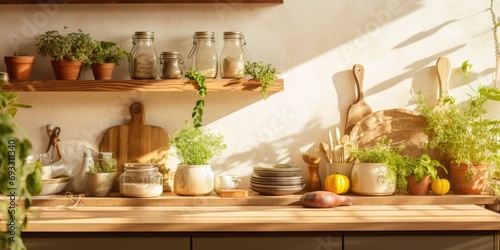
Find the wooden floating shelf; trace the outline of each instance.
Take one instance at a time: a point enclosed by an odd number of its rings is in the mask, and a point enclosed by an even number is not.
[[[3,90],[17,92],[131,92],[135,91],[148,92],[161,92],[196,91],[197,86],[194,80],[182,79],[176,80],[76,80],[72,81],[60,80],[43,80],[21,81],[10,81],[12,83],[0,85]],[[205,83],[207,87],[208,91],[260,91],[260,82],[252,79],[207,79]],[[274,86],[268,89],[269,92],[274,92],[283,91],[284,88],[283,79],[276,79]]]
[[[180,4],[189,3],[220,4],[224,3],[247,4],[282,4],[284,0],[54,0],[2,0],[0,4],[146,4],[157,3]]]

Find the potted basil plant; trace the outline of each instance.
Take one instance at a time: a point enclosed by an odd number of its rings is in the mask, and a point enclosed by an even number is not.
[[[84,33],[79,28],[77,32],[73,32],[66,34],[62,34],[56,30],[48,31],[36,38],[37,44],[36,42],[37,52],[43,57],[47,56],[51,58],[51,62],[57,80],[76,80],[78,79],[83,66],[88,67],[90,64],[90,56],[94,47],[94,41],[89,34]],[[65,31],[68,27],[63,27]]]
[[[131,54],[120,47],[114,42],[104,41],[95,41],[94,47],[89,57],[91,63],[90,67],[96,80],[111,80],[112,76],[115,66],[119,66],[121,61],[125,58],[122,57],[125,56],[129,60],[131,60]]]

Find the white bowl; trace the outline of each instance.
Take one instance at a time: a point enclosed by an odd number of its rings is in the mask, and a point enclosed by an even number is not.
[[[49,183],[43,182],[42,185],[42,190],[40,194],[38,195],[47,195],[56,194],[61,192],[65,189],[69,182],[68,180],[68,182],[56,183]]]

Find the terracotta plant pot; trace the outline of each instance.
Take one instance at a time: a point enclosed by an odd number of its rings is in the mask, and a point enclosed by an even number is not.
[[[4,59],[10,79],[15,80],[29,80],[32,72],[33,65],[35,61],[35,56],[5,56]]]
[[[104,63],[102,64],[93,64],[91,65],[91,69],[93,73],[95,81],[96,80],[111,80],[115,66],[115,64],[113,63]]]
[[[475,170],[475,173],[470,181],[466,181],[466,172],[469,167],[465,164],[459,164],[453,163],[449,165],[451,166],[450,180],[452,188],[455,194],[474,195],[481,194],[485,186],[489,171],[488,167],[489,163],[474,163],[472,164]]]
[[[117,173],[94,173],[86,172],[85,174],[86,186],[88,191],[91,196],[101,197],[105,197],[109,195],[113,187],[114,182],[116,174]]]
[[[65,61],[53,60],[51,61],[53,68],[54,72],[57,80],[78,80],[81,70],[83,63],[82,61]]]
[[[352,169],[351,180],[352,181],[351,190],[354,194],[361,195],[391,195],[395,192],[396,188],[396,184],[387,179],[388,169],[387,165],[382,163],[355,163]]]
[[[421,181],[422,182],[417,182],[414,174],[406,177],[407,181],[407,185],[408,193],[411,195],[426,195],[429,193],[429,189],[431,181],[431,176],[429,175],[425,175]]]

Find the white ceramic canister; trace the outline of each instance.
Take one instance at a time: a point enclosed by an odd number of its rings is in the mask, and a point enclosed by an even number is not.
[[[355,163],[352,169],[351,178],[351,190],[354,194],[361,195],[390,195],[394,193],[396,189],[396,185],[395,180],[391,180],[388,176],[388,168],[386,164],[382,163]]]
[[[213,172],[210,165],[178,165],[174,178],[174,192],[179,195],[188,195],[192,196],[201,195],[208,195],[213,191],[214,187],[214,177]]]

